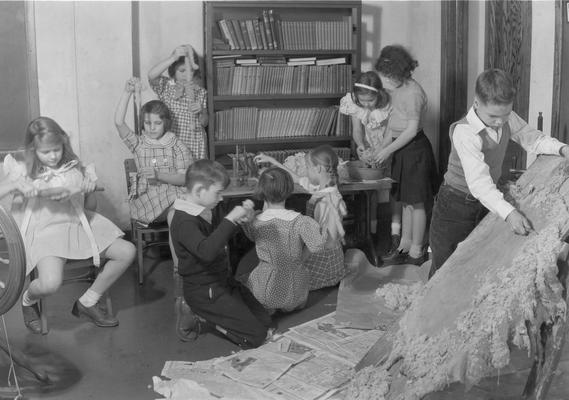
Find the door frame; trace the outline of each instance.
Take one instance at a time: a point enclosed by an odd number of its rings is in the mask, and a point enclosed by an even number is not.
[[[566,92],[569,88],[569,79],[562,80],[562,76],[569,74],[569,0],[555,0],[555,34],[554,57],[553,90],[551,130],[551,135],[561,140],[567,140],[567,137],[564,138],[560,131],[562,128],[561,124],[562,108],[561,103],[563,99],[569,101],[569,97],[566,93],[564,97],[562,89]]]
[[[457,0],[450,0],[441,2],[441,73],[439,131],[438,162],[440,177],[446,172],[451,146],[450,138],[448,133],[451,124],[460,119],[466,113],[468,98],[467,88],[468,78],[468,25],[469,7],[468,2]]]

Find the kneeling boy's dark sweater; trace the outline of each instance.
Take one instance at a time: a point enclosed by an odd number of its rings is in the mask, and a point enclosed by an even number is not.
[[[178,260],[178,273],[191,283],[203,285],[228,279],[228,258],[224,248],[230,238],[235,234],[239,227],[226,218],[214,229],[212,225],[200,216],[194,216],[180,210],[175,210],[170,228],[171,237]]]

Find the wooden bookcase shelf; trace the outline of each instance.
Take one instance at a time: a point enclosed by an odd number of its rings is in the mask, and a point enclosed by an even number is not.
[[[361,56],[361,1],[295,1],[285,2],[263,1],[206,1],[204,17],[205,35],[205,57],[209,111],[208,142],[209,157],[227,164],[228,154],[233,153],[236,145],[245,145],[248,151],[279,150],[290,150],[313,147],[327,142],[334,147],[352,147],[351,124],[348,118],[339,114],[337,108],[340,98],[350,91],[354,77],[360,72]],[[312,58],[304,65],[293,64],[300,58]]]

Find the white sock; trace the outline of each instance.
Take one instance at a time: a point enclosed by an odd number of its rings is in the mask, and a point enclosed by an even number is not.
[[[409,255],[412,257],[417,258],[421,257],[423,253],[422,250],[422,246],[418,245],[412,244],[409,251]]]
[[[30,299],[29,292],[27,289],[23,294],[22,299],[22,305],[25,306],[31,306],[36,303],[37,303],[38,300],[34,300]]]
[[[400,235],[401,231],[401,224],[397,222],[392,222],[391,225],[391,235]]]
[[[94,306],[99,300],[101,296],[101,295],[97,293],[91,289],[88,289],[79,299],[82,305],[88,308]]]

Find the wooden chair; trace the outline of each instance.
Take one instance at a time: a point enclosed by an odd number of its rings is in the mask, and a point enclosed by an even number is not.
[[[97,276],[99,270],[103,268],[106,261],[105,259],[101,259],[101,267],[96,267],[93,263],[93,258],[81,260],[69,260],[64,267],[64,273],[63,284],[67,284],[77,282],[81,282],[92,283]],[[46,335],[49,330],[47,320],[47,305],[46,299],[39,300],[39,305],[41,321],[41,334]],[[105,302],[107,313],[112,314],[112,303],[108,291],[103,294],[101,299]],[[30,274],[30,281],[37,278],[37,269],[34,269]]]
[[[132,240],[136,247],[137,251],[138,277],[138,283],[142,286],[144,278],[144,269],[143,258],[144,250],[149,247],[158,246],[169,246],[168,238],[167,240],[160,239],[161,234],[166,233],[169,238],[169,228],[166,221],[154,224],[155,223],[147,225],[135,219],[131,218],[131,228]],[[131,185],[131,177],[136,176],[137,170],[134,159],[126,159],[124,162],[128,193],[130,193]]]

